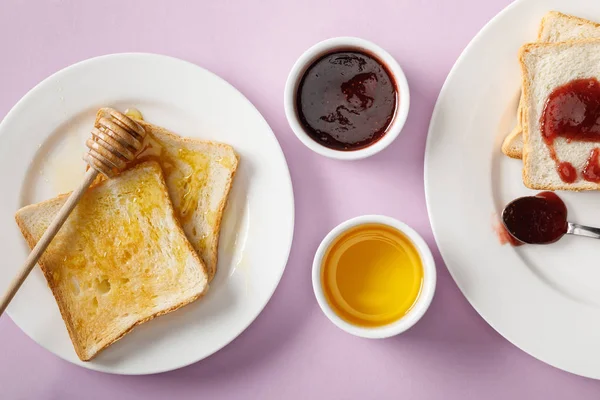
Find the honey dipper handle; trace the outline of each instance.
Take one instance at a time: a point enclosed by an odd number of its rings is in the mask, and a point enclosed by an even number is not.
[[[15,277],[10,284],[7,290],[0,298],[0,316],[3,314],[6,308],[41,256],[64,223],[86,190],[97,177],[98,173],[95,169],[90,168],[87,172],[83,181],[78,188],[73,191],[54,219],[44,233],[31,252],[23,265]]]

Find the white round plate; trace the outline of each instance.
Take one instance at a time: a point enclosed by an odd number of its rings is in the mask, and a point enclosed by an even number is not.
[[[258,111],[241,93],[217,76],[195,65],[169,57],[147,54],[118,54],[91,59],[71,66],[46,79],[27,94],[9,113],[0,125],[0,185],[3,189],[0,198],[0,253],[3,259],[0,271],[0,292],[4,291],[29,252],[13,218],[15,211],[24,205],[40,201],[73,188],[83,176],[86,165],[81,159],[97,108],[110,106],[123,110],[131,106],[139,109],[147,120],[185,136],[225,142],[233,146],[241,159],[222,224],[218,269],[207,295],[201,300],[142,325],[103,352],[91,362],[81,362],[75,353],[53,297],[39,268],[35,269],[8,308],[9,315],[20,328],[42,346],[68,361],[95,370],[121,374],[148,374],[171,370],[191,364],[216,352],[238,336],[258,315],[271,297],[284,271],[292,241],[294,221],[293,191],[285,158],[271,129]]]
[[[439,96],[430,125],[425,160],[425,186],[429,214],[436,240],[449,271],[468,300],[486,321],[511,342],[533,356],[556,367],[587,377],[600,379],[600,242],[590,239],[567,237],[550,246],[526,246],[515,248],[500,245],[494,226],[504,205],[514,198],[534,193],[523,186],[521,178],[521,161],[507,158],[499,151],[503,138],[514,127],[520,88],[520,71],[516,54],[522,44],[535,40],[539,22],[546,12],[555,10],[600,22],[600,2],[585,0],[519,0],[508,7],[486,25],[463,52],[450,73]],[[600,193],[570,193],[559,193],[568,206],[570,220],[600,227]]]

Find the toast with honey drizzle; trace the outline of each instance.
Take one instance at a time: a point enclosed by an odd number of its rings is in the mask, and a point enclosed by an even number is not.
[[[220,226],[227,199],[238,165],[238,157],[233,148],[226,144],[182,137],[166,129],[141,120],[135,120],[145,128],[147,134],[142,151],[137,157],[138,162],[153,160],[158,162],[163,170],[169,194],[177,216],[189,241],[205,263],[208,271],[209,281],[215,276],[217,266]]]
[[[220,226],[229,193],[239,162],[239,157],[231,146],[216,142],[183,137],[162,127],[146,122],[138,110],[127,115],[145,128],[147,134],[141,151],[137,156],[135,163],[151,160],[158,162],[163,170],[168,190],[177,216],[190,242],[204,262],[207,268],[210,282],[213,278],[217,269]],[[102,115],[102,108],[96,115],[96,124]]]
[[[77,354],[81,360],[88,361],[140,324],[177,309],[201,297],[208,288],[208,275],[204,264],[187,239],[173,209],[160,166],[152,161],[142,163],[124,172],[114,179],[103,181],[88,189],[39,261],[40,266],[56,300]],[[44,202],[24,207],[17,212],[15,218],[29,246],[33,248],[70,194],[65,194]]]

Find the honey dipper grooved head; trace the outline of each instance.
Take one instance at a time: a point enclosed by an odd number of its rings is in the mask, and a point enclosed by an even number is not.
[[[102,108],[99,112],[101,116],[94,127],[91,132],[92,137],[86,141],[86,146],[90,149],[82,158],[94,169],[110,178],[125,168],[128,162],[133,160],[136,154],[141,149],[145,135],[145,130],[138,124],[127,116],[111,108]]]

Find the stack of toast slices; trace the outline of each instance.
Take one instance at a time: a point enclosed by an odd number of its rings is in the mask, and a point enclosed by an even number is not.
[[[41,269],[55,298],[77,354],[81,360],[88,361],[140,324],[177,309],[203,296],[216,272],[220,224],[228,196],[238,164],[238,156],[230,145],[185,138],[142,120],[136,120],[147,132],[142,150],[131,167],[112,180],[98,179],[85,194],[39,261]],[[36,244],[70,194],[64,194],[52,199],[20,209],[15,216],[18,225],[30,248]]]
[[[554,143],[554,159],[544,141],[540,120],[547,100],[554,90],[575,80],[591,78],[600,79],[600,24],[588,20],[554,11],[544,15],[539,28],[537,42],[525,44],[520,50],[519,56],[522,72],[522,91],[517,113],[517,124],[513,131],[508,134],[502,145],[502,152],[509,157],[523,160],[523,183],[529,188],[541,190],[600,190],[600,183],[587,181],[579,177],[572,182],[565,182],[560,176],[555,163],[556,159],[570,163],[578,171],[584,169],[591,151],[600,146],[599,142],[578,142],[559,137]]]

